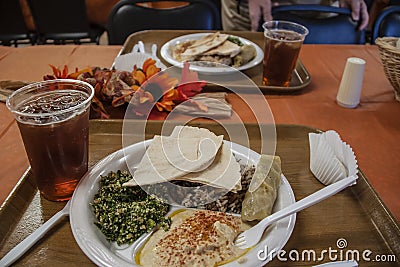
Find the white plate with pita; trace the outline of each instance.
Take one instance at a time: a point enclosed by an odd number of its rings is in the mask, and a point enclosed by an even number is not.
[[[107,241],[105,237],[94,224],[96,220],[91,208],[90,203],[93,199],[99,188],[100,175],[107,175],[110,171],[127,170],[126,160],[127,162],[139,164],[147,148],[152,140],[142,142],[131,145],[125,148],[125,154],[123,149],[122,149],[111,154],[100,161],[90,170],[86,174],[81,180],[71,200],[70,219],[71,228],[75,239],[83,252],[98,266],[137,266],[133,254],[133,250],[136,245],[134,242],[131,246],[118,247]],[[239,259],[226,265],[227,266],[262,266],[269,262],[283,247],[287,242],[292,233],[295,223],[296,215],[294,214],[285,218],[272,225],[266,230],[260,243]],[[291,187],[286,178],[282,174],[282,179],[277,199],[274,205],[273,212],[277,211],[295,202],[295,198]],[[243,146],[226,141],[224,141],[227,145],[231,146],[232,151],[238,160],[246,162],[248,159],[251,164],[256,165],[260,157],[259,154]],[[263,254],[267,251],[267,255]]]
[[[218,64],[218,66],[199,66],[192,63],[189,69],[202,73],[214,75],[217,75],[225,73],[232,73],[239,70],[240,71],[246,70],[255,66],[262,62],[264,55],[263,51],[258,45],[251,41],[247,39],[238,36],[230,35],[228,36],[239,39],[243,45],[251,45],[255,48],[256,52],[255,56],[252,60],[245,64],[235,68]],[[189,40],[197,40],[211,34],[209,33],[197,33],[195,34],[190,34],[181,36],[173,39],[169,41],[162,46],[160,51],[161,57],[171,64],[178,67],[183,67],[183,63],[174,58],[172,54],[172,48],[179,44]]]

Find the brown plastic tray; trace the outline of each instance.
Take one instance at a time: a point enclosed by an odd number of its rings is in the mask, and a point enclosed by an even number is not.
[[[169,30],[149,30],[147,31],[141,31],[130,35],[126,40],[119,54],[120,55],[126,54],[131,52],[134,45],[141,41],[143,41],[145,45],[146,51],[151,51],[151,44],[157,44],[158,48],[157,55],[166,66],[172,66],[161,57],[160,52],[162,45],[174,38],[184,35],[194,33],[207,32],[207,31]],[[311,77],[307,70],[300,60],[298,60],[295,69],[292,74],[291,81],[289,87],[267,86],[262,85],[262,63],[242,72],[251,78],[264,94],[273,93],[291,93],[296,92],[308,86],[311,81]],[[255,43],[263,49],[264,44],[264,38],[262,33],[256,32],[239,31],[231,32],[223,32],[233,35],[245,38]],[[210,91],[221,90],[221,86],[208,86],[204,89]],[[246,90],[252,89],[246,86],[241,86],[241,89]],[[231,88],[235,86],[235,84],[226,84]]]
[[[370,185],[366,177],[360,172],[357,184],[318,204],[298,213],[294,230],[288,242],[284,248],[288,261],[284,262],[276,258],[267,266],[309,266],[331,261],[326,253],[322,261],[305,260],[301,261],[293,261],[288,258],[289,253],[294,250],[300,252],[313,250],[319,255],[330,248],[336,251],[337,260],[341,259],[340,250],[344,256],[348,252],[360,251],[360,266],[398,266],[400,257],[400,229],[397,222],[387,209]],[[48,201],[39,196],[29,170],[21,179],[14,190],[0,210],[0,258],[63,207],[66,203],[57,203]],[[294,125],[277,125],[277,154],[282,158],[282,169],[290,184],[297,201],[323,187],[313,176],[309,170],[309,154],[308,133],[319,131],[309,127]],[[90,266],[94,265],[79,248],[73,237],[68,219],[65,218],[24,255],[15,265],[20,266]],[[106,155],[121,148],[121,140],[122,120],[92,120],[90,124],[90,165],[92,166]],[[249,135],[250,147],[259,152],[261,142],[258,125],[249,123],[246,127]],[[150,121],[147,125],[147,131],[146,138],[150,138],[156,133],[160,133],[163,122]],[[367,250],[371,251],[370,258],[380,255],[391,258],[391,262],[363,261],[361,253]],[[215,123],[193,123],[193,125],[208,128],[218,134],[226,134],[221,126]],[[347,243],[346,247],[341,250],[336,245],[338,239],[345,239]],[[138,134],[137,141],[141,141]],[[245,140],[238,142],[245,144]]]

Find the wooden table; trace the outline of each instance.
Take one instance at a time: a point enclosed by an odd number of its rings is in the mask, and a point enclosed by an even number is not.
[[[400,185],[400,148],[398,141],[400,134],[400,104],[394,100],[393,89],[384,75],[377,48],[373,46],[347,45],[304,45],[301,51],[300,58],[312,77],[311,85],[296,94],[266,95],[276,123],[282,123],[306,125],[325,130],[333,129],[339,132],[342,138],[351,145],[356,154],[359,165],[379,195],[397,219],[400,220],[400,202],[397,189]],[[0,47],[0,80],[40,81],[44,74],[52,73],[48,63],[61,67],[66,64],[71,69],[92,66],[110,67],[115,57],[120,50],[120,46],[48,46],[18,48]],[[28,166],[27,160],[17,126],[5,105],[0,103],[0,141],[3,148],[0,152],[0,157],[3,163],[0,172],[2,179],[2,186],[0,190],[0,203],[2,203]],[[355,109],[348,109],[338,106],[335,101],[346,59],[352,56],[360,57],[367,61],[360,106]],[[143,32],[139,37],[159,44],[185,32],[155,32]],[[240,110],[241,117],[249,122],[254,121],[250,108],[243,108],[240,103],[233,95],[229,98],[235,110]],[[254,33],[239,33],[258,43],[262,42],[261,35]],[[256,104],[251,108],[257,108]],[[252,100],[257,103],[257,99]]]
[[[400,134],[400,104],[394,100],[393,89],[384,75],[377,48],[373,46],[345,45],[304,45],[301,51],[300,58],[313,79],[307,88],[292,94],[269,94],[265,95],[274,116],[275,123],[306,125],[324,130],[334,129],[339,132],[342,138],[351,145],[356,154],[359,166],[380,197],[399,222],[400,218],[400,201],[398,195],[398,189],[400,185],[400,148],[398,141]],[[51,73],[50,64],[60,67],[67,64],[70,69],[92,66],[110,67],[115,57],[120,52],[121,46],[52,46],[48,45],[20,48],[0,47],[0,80],[40,81],[43,75]],[[29,165],[24,150],[17,126],[12,116],[3,103],[0,103],[0,141],[3,148],[0,152],[2,163],[0,174],[2,185],[0,189],[0,203],[5,203],[7,197]],[[365,74],[360,106],[355,109],[346,109],[337,105],[335,100],[346,59],[352,55],[366,60]],[[56,234],[51,236],[43,243],[38,245],[20,264],[37,264],[45,263],[38,257],[43,249],[49,249],[47,255],[69,255],[59,243],[60,238],[72,239],[68,225],[64,223]],[[32,185],[19,186],[19,192],[25,192],[27,197],[33,197],[27,210],[34,212],[23,216],[32,216],[32,230],[61,208],[63,204],[46,202],[37,195],[32,196]],[[251,107],[246,107],[235,95],[229,95],[228,99],[244,121],[248,123],[256,122],[252,112],[258,109],[257,104],[260,100],[258,96],[249,94]],[[168,32],[150,31],[137,34],[131,40],[143,40],[148,45],[156,42],[160,47],[165,41],[188,32]],[[375,237],[369,237],[367,229],[373,226],[363,217],[364,229],[356,234],[365,233],[365,238],[356,239],[350,230],[345,232],[350,244],[365,248],[365,244],[375,244],[381,242]],[[308,228],[304,223],[319,220],[314,208],[299,215],[299,224],[296,229],[301,238],[305,238],[307,234],[301,231]],[[288,151],[282,152],[281,148],[277,149],[290,160],[290,165],[284,167],[290,177],[296,173],[291,173],[292,168],[299,165],[295,157]],[[89,264],[88,259],[84,257],[73,241],[74,264]],[[237,34],[262,45],[262,34],[243,32]],[[106,138],[100,133],[110,131],[110,126],[102,130],[105,124],[100,123],[95,129],[101,132],[92,139],[92,144],[98,144],[98,138]],[[330,240],[325,239],[321,248],[332,246],[337,237],[332,231]],[[339,199],[363,198],[362,189],[360,194],[344,193]],[[95,146],[102,153],[92,156],[92,164],[99,159],[95,157],[106,153],[107,145],[103,147]],[[259,74],[261,65],[245,72],[250,76]],[[301,241],[297,239],[291,241],[288,248],[299,248]],[[290,145],[297,137],[293,136],[280,140]],[[339,232],[345,224],[344,218],[342,224],[328,229]],[[326,209],[323,216],[333,219],[336,215]],[[303,147],[297,148],[295,153],[306,152],[306,143],[302,142]],[[321,244],[320,236],[314,235],[310,241]],[[312,191],[301,190],[296,197],[303,197]],[[66,260],[61,257],[52,263],[56,264],[66,264]],[[110,139],[115,141],[119,134],[113,132]],[[362,216],[353,209],[352,217]],[[308,171],[293,179],[310,175]],[[111,143],[112,150],[119,148],[117,144]],[[295,186],[302,186],[301,181],[296,179]],[[382,218],[381,226],[385,224],[386,219]],[[390,253],[384,249],[376,252]],[[302,162],[301,166],[305,170],[307,166]],[[42,204],[43,209],[34,209]],[[25,223],[22,228],[30,227]],[[349,214],[338,214],[344,217]],[[300,217],[308,219],[302,221]]]

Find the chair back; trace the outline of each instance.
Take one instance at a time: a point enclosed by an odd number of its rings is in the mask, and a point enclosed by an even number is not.
[[[20,4],[18,0],[0,0],[0,45],[9,45],[13,44],[16,46],[20,43],[29,43],[34,44],[35,40],[35,34],[30,33],[26,25]]]
[[[98,39],[103,31],[99,29],[92,30],[87,18],[85,0],[71,0],[65,1],[43,0],[28,0],[28,2],[37,31],[39,35],[40,43],[45,43],[49,40],[54,40],[55,43],[75,42],[76,43],[85,42],[81,39],[91,39],[87,42],[98,42]]]
[[[161,9],[144,6],[142,3],[150,3],[155,1],[145,0],[120,0],[112,9],[109,16],[107,27],[109,44],[123,44],[126,39],[130,34],[143,30],[155,29],[206,30],[216,30],[221,29],[221,23],[220,14],[215,4],[209,0],[174,0],[174,2],[183,2],[183,5],[175,7]]]
[[[382,10],[377,17],[374,23],[372,35],[372,43],[375,43],[376,38],[381,37],[400,37],[400,5],[391,5]]]
[[[274,7],[272,9],[272,15],[275,20],[285,20],[295,22],[303,25],[308,28],[309,33],[305,39],[304,43],[313,44],[365,44],[365,31],[358,30],[358,23],[352,20],[351,11],[348,9],[322,5],[304,4],[306,5],[285,5]]]

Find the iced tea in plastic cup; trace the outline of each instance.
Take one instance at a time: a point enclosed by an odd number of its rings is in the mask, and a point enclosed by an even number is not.
[[[94,94],[94,88],[86,82],[75,80],[61,79],[39,82],[27,85],[16,91],[7,99],[7,107],[13,114],[17,122],[24,144],[25,148],[38,189],[45,198],[52,201],[62,201],[70,199],[77,184],[88,168],[88,151],[89,117],[91,100]]]
[[[263,85],[271,86],[289,87],[292,73],[296,65],[297,59],[304,39],[308,33],[308,29],[300,24],[284,21],[268,21],[263,24],[265,44],[264,50],[263,71]]]

